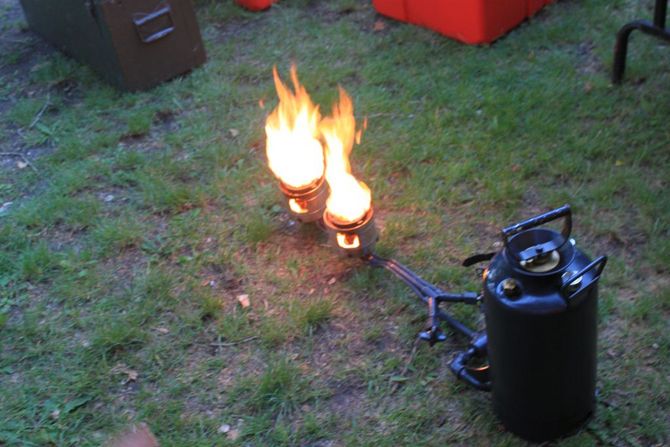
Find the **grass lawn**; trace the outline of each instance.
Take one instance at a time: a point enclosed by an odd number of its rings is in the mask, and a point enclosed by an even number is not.
[[[624,86],[614,88],[609,81],[615,31],[626,21],[651,16],[652,0],[562,0],[488,47],[465,46],[424,29],[380,18],[365,0],[284,0],[264,14],[247,13],[228,0],[198,0],[196,4],[209,59],[203,68],[145,93],[121,94],[102,82],[87,68],[60,55],[28,31],[17,0],[0,0],[0,152],[22,152],[26,157],[0,156],[0,445],[97,446],[131,423],[146,421],[163,446],[260,445],[340,446],[461,445],[524,445],[496,422],[488,394],[472,390],[452,377],[445,366],[466,341],[455,335],[434,348],[414,342],[426,315],[409,290],[384,271],[373,271],[357,260],[340,258],[319,230],[290,221],[264,156],[264,119],[277,102],[270,70],[276,64],[285,79],[292,60],[311,95],[328,112],[341,84],[354,98],[357,118],[369,117],[368,129],[353,154],[354,172],[371,187],[380,231],[379,251],[402,261],[448,290],[478,289],[477,272],[460,267],[460,260],[474,253],[493,249],[500,227],[568,202],[573,206],[577,244],[592,256],[606,254],[611,257],[600,286],[597,414],[587,429],[558,445],[652,446],[670,443],[670,194],[670,48],[649,37],[633,36]],[[473,326],[483,324],[476,309],[450,307]],[[247,294],[252,306],[242,309],[236,297]],[[231,427],[227,434],[217,432],[224,423]]]

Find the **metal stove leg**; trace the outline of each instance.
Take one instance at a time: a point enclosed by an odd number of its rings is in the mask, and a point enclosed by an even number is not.
[[[612,78],[613,84],[620,84],[622,80],[625,69],[628,43],[632,31],[637,30],[664,40],[670,41],[670,31],[665,29],[667,10],[667,4],[668,0],[656,0],[653,23],[645,20],[639,20],[631,22],[623,26],[617,34],[614,55]]]
[[[633,30],[637,29],[633,22],[625,25],[621,28],[617,34],[615,47],[613,67],[612,82],[618,84],[621,82],[625,68],[628,44],[629,37]]]
[[[667,12],[667,0],[657,0],[655,5],[654,16],[654,26],[663,29],[665,28]]]

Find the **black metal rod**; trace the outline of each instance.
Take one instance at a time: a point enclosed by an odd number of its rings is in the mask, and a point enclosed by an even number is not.
[[[420,290],[423,295],[427,297],[434,297],[439,294],[440,291],[436,287],[424,280],[409,269],[395,260],[382,258],[372,254],[369,261],[374,265],[378,264],[390,271],[400,278],[409,285],[410,284]]]
[[[667,12],[667,0],[657,0],[655,4],[654,17],[654,25],[657,27],[662,29],[665,28]]]
[[[654,17],[654,22],[652,23],[646,20],[638,20],[625,24],[617,33],[614,55],[612,78],[612,82],[616,84],[620,84],[622,80],[626,65],[628,43],[631,33],[635,30],[639,30],[644,33],[670,42],[670,31],[665,29],[667,10],[667,4],[668,0],[657,0],[655,4]]]
[[[395,260],[385,259],[373,254],[371,254],[364,258],[372,266],[384,268],[392,273],[412,289],[415,293],[425,304],[429,305],[429,318],[431,327],[435,325],[434,319],[436,318],[444,322],[454,330],[470,339],[477,333],[447,313],[438,308],[439,302],[461,302],[471,304],[475,304],[479,302],[479,295],[475,293],[452,294],[445,292],[421,278],[409,269]]]
[[[480,295],[474,292],[468,292],[456,294],[447,292],[426,281],[408,268],[395,260],[382,258],[374,254],[370,254],[366,259],[371,265],[385,268],[393,273],[399,278],[413,289],[417,294],[421,294],[422,296],[435,298],[439,302],[447,302],[473,304],[478,304],[480,300]]]
[[[457,332],[465,336],[465,337],[472,338],[477,333],[450,315],[439,309],[437,314],[438,318],[446,323],[450,327]]]
[[[369,254],[363,259],[373,266],[387,269],[404,282],[428,307],[429,319],[428,330],[420,333],[420,338],[428,341],[432,345],[438,341],[443,341],[445,338],[439,326],[439,321],[444,322],[453,330],[467,337],[470,341],[468,348],[464,351],[457,353],[450,363],[450,368],[457,378],[467,383],[477,389],[487,391],[491,389],[488,366],[477,368],[468,367],[468,363],[473,359],[486,357],[487,345],[487,337],[485,333],[480,333],[471,329],[451,315],[439,309],[439,302],[461,302],[471,304],[478,304],[482,298],[478,294],[469,292],[458,294],[447,293],[430,283],[424,280],[408,268],[393,259],[385,259],[373,254]]]

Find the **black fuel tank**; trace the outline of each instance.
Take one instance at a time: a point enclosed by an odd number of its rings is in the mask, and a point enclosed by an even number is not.
[[[565,206],[504,229],[502,233],[505,248],[493,258],[484,275],[484,307],[494,410],[507,429],[526,439],[537,442],[549,440],[574,432],[588,420],[595,410],[597,320],[597,284],[606,262],[606,256],[592,261],[576,247],[570,236],[572,224],[570,207]],[[550,221],[564,218],[563,232],[538,227]]]

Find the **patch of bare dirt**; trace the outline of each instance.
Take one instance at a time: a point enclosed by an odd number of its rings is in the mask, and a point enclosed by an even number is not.
[[[599,57],[595,54],[596,44],[589,40],[581,43],[577,48],[577,54],[579,59],[578,70],[581,74],[587,75],[604,72],[606,69]]]

